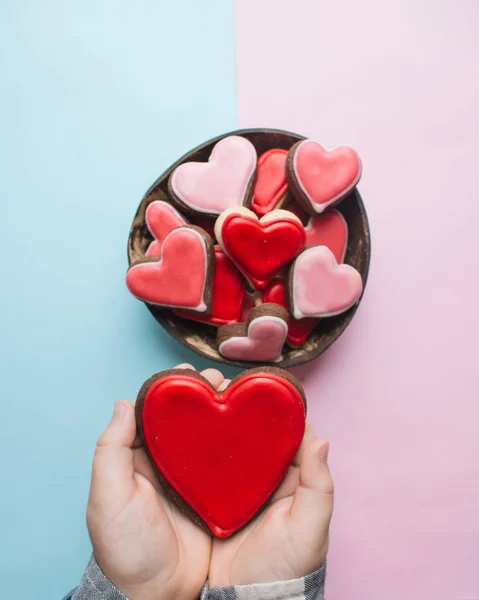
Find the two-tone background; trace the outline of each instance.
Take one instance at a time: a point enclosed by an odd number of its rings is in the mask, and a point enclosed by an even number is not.
[[[142,382],[153,373],[182,361],[213,367],[171,340],[124,287],[127,233],[136,206],[151,182],[182,153],[208,138],[237,127],[268,126],[294,130],[330,146],[345,143],[357,148],[365,164],[360,188],[370,216],[373,250],[370,279],[360,310],[344,336],[317,362],[294,370],[307,390],[310,416],[318,431],[331,440],[331,462],[337,485],[337,506],[333,525],[327,591],[328,600],[477,600],[479,593],[479,376],[477,343],[479,332],[479,149],[479,2],[472,0],[242,0],[117,1],[3,0],[0,4],[0,397],[0,598],[54,600],[76,584],[91,552],[84,522],[92,450],[117,398],[134,398]]]

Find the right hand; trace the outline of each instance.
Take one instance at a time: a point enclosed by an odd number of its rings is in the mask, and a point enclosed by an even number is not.
[[[137,435],[134,405],[126,401],[118,401],[115,406],[113,419],[99,439],[94,458],[90,494],[87,511],[87,523],[96,559],[103,572],[117,588],[133,600],[196,600],[207,577],[211,551],[211,537],[194,524],[173,505],[164,494]],[[216,388],[222,384],[224,379],[221,373],[213,368],[201,372]],[[180,365],[176,368],[194,368],[189,365]]]

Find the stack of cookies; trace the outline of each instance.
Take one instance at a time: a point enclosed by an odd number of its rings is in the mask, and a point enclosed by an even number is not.
[[[282,360],[285,344],[294,348],[302,347],[321,320],[333,317],[351,309],[361,297],[363,286],[361,274],[353,267],[343,263],[348,245],[348,226],[342,214],[336,207],[355,187],[361,177],[361,162],[356,152],[345,145],[327,152],[318,142],[307,139],[299,141],[288,148],[271,148],[259,155],[250,140],[240,134],[221,138],[213,147],[208,160],[182,162],[169,174],[167,192],[158,197],[149,193],[144,215],[149,238],[143,253],[132,261],[126,279],[129,290],[148,305],[170,310],[179,318],[217,328],[216,342],[219,354],[230,361],[276,363]]]

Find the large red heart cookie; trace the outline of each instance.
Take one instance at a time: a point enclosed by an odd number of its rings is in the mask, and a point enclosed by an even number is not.
[[[289,152],[286,167],[286,172],[289,185],[295,196],[309,214],[314,215],[323,212],[330,206],[338,202],[350,191],[355,187],[361,176],[361,162],[357,153],[351,148],[344,146],[338,147],[330,151],[326,150],[318,143],[312,140],[304,140],[293,145]]]
[[[160,257],[150,256],[132,265],[127,273],[126,282],[129,289],[137,298],[147,303],[161,306],[181,308],[207,314],[211,311],[212,297],[210,281],[214,274],[213,245],[210,236],[202,229],[192,226],[181,226],[170,232],[164,240]]]
[[[288,151],[280,148],[273,148],[261,155],[258,160],[257,167],[257,178],[251,207],[257,215],[263,216],[274,209],[280,207],[285,198],[288,189],[285,168]]]
[[[136,406],[138,428],[151,461],[162,479],[168,483],[173,499],[201,525],[209,528],[215,536],[224,538],[231,535],[247,523],[268,500],[282,480],[301,444],[305,427],[305,404],[301,385],[289,373],[273,368],[261,368],[247,371],[235,378],[223,393],[218,394],[202,376],[192,370],[172,370],[157,374],[145,383],[139,393]]]
[[[246,281],[242,275],[224,252],[219,246],[215,246],[215,272],[213,282],[213,305],[211,314],[207,316],[191,312],[176,310],[172,311],[179,316],[192,320],[199,321],[215,325],[221,325],[235,323],[241,320],[241,315],[245,293],[246,285]]]
[[[289,211],[274,210],[260,219],[249,209],[238,207],[225,211],[217,220],[215,226],[216,238],[227,254],[257,289],[263,289],[281,268],[293,260],[304,248],[306,236],[304,228],[300,220]]]

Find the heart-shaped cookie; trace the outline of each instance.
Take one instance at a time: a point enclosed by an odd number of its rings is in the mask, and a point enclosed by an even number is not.
[[[148,257],[133,264],[127,272],[126,281],[129,290],[139,299],[151,304],[169,307],[181,308],[202,313],[210,313],[212,301],[211,281],[214,275],[214,256],[212,240],[204,230],[194,226],[182,226],[170,232],[164,240],[160,257]]]
[[[220,327],[217,333],[218,350],[221,355],[229,360],[266,363],[273,362],[278,362],[282,360],[282,351],[288,332],[289,315],[286,309],[278,304],[266,303],[251,309],[246,323],[237,323]]]
[[[327,246],[332,252],[337,262],[342,264],[347,249],[348,237],[348,226],[344,217],[338,210],[332,209],[323,214],[311,217],[305,228],[306,234],[306,246],[322,245]]]
[[[172,205],[164,201],[157,200],[150,203],[146,209],[145,218],[146,224],[154,239],[150,244],[146,253],[147,256],[157,256],[161,255],[161,247],[167,235],[173,230],[180,226],[188,224],[186,220]]]
[[[293,263],[288,272],[288,284],[287,299],[290,312],[296,319],[302,319],[306,317],[330,317],[343,313],[354,305],[360,298],[363,286],[361,276],[358,271],[349,265],[343,264],[338,265],[332,252],[325,246],[312,246],[303,251]]]
[[[305,411],[304,394],[298,381],[288,373],[274,368],[260,368],[244,372],[235,378],[223,393],[216,392],[205,378],[191,370],[172,370],[157,374],[147,381],[140,390],[136,403],[138,429],[148,455],[173,500],[198,523],[220,538],[228,537],[247,523],[268,500],[282,480],[301,444],[305,427]]]
[[[219,246],[215,246],[214,250],[215,254],[215,271],[213,281],[213,302],[211,314],[207,316],[191,312],[176,310],[172,311],[179,316],[192,320],[204,322],[213,325],[222,325],[232,323],[237,323],[240,319],[246,287],[246,280]]]
[[[274,209],[280,207],[286,196],[288,188],[287,184],[285,168],[288,151],[280,148],[273,148],[264,153],[258,158],[257,169],[257,177],[251,207],[258,216],[263,216]]]
[[[215,234],[218,241],[228,255],[256,289],[263,289],[281,268],[293,260],[304,248],[306,236],[303,225],[297,217],[288,211],[280,210],[274,210],[260,219],[249,209],[240,207],[227,210],[217,219],[215,226]]]
[[[189,212],[216,215],[233,206],[247,205],[250,201],[253,190],[257,163],[257,156],[255,148],[247,139],[240,136],[229,136],[221,140],[215,145],[207,163],[187,162],[177,167],[173,172],[169,180],[169,190],[172,197],[183,209]]]
[[[338,202],[355,187],[361,176],[361,162],[359,156],[352,148],[341,146],[329,151],[313,140],[303,140],[292,146],[287,157],[286,172],[289,186],[296,198],[309,214],[313,215],[324,212],[328,207]]]
[[[298,320],[290,316],[288,326],[287,343],[293,347],[300,347],[304,345],[311,333],[319,322],[319,318],[305,318]],[[283,279],[279,278],[271,281],[263,292],[262,299],[263,303],[274,303],[287,308],[287,304],[285,287],[285,283]]]

